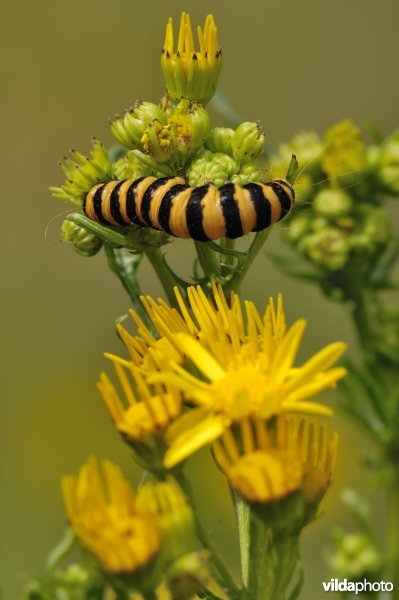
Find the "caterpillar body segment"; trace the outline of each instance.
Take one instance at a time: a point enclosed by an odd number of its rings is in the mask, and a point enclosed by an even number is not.
[[[194,187],[189,187],[183,177],[172,177],[156,178],[148,176],[136,180],[130,179],[120,181],[114,180],[94,186],[85,197],[82,209],[89,218],[102,224],[127,226],[132,224],[151,227],[181,238],[191,238],[198,241],[214,240],[224,237],[234,239],[245,235],[253,231],[260,231],[272,225],[289,213],[295,202],[295,193],[290,183],[284,179],[274,179],[267,183],[254,182],[241,186],[229,182],[218,188],[211,184]]]

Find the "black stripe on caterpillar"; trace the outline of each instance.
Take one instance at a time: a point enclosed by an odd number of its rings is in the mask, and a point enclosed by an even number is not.
[[[86,195],[83,205],[84,212],[91,219],[106,225],[125,226],[131,225],[148,226],[180,238],[191,238],[198,241],[214,240],[224,237],[234,239],[252,232],[260,231],[267,228],[283,218],[289,213],[295,202],[295,194],[292,186],[286,179],[274,179],[267,183],[254,182],[241,186],[229,182],[218,188],[211,184],[190,188],[182,177],[158,178],[147,176],[136,180],[130,179],[120,181],[114,180],[94,186]]]

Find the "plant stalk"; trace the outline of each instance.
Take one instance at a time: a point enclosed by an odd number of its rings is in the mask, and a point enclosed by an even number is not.
[[[240,600],[241,596],[241,591],[237,586],[229,570],[220,557],[218,552],[212,540],[199,518],[193,491],[190,483],[181,470],[175,472],[176,479],[184,491],[189,501],[192,508],[195,520],[198,538],[204,548],[210,549],[209,563],[212,574],[219,586],[227,596],[229,600]]]
[[[169,301],[172,306],[177,307],[177,303],[174,291],[176,283],[171,273],[166,266],[160,249],[154,247],[145,249],[145,254],[150,262],[157,275]]]

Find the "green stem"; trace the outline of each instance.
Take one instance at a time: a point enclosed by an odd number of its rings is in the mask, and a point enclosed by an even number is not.
[[[249,559],[250,537],[250,511],[248,505],[233,488],[232,492],[236,514],[239,538],[241,573],[243,583],[246,588],[248,584],[249,574]]]
[[[224,287],[224,291],[228,294],[232,290],[239,293],[242,282],[246,275],[250,267],[264,245],[271,232],[272,228],[270,227],[262,231],[257,232],[246,257],[241,260],[235,273],[228,283]]]
[[[264,598],[269,598],[268,591],[270,587],[270,581],[268,581],[268,573],[267,549],[270,543],[270,532],[266,526],[250,511],[249,520],[249,545],[248,549],[249,561],[249,567],[247,589],[247,596],[248,600],[261,600]],[[273,600],[277,600],[277,596],[273,596]]]
[[[387,491],[388,508],[388,512],[387,516],[388,520],[388,580],[393,583],[392,600],[399,600],[399,466],[398,455],[391,457],[393,474],[391,483]]]
[[[173,288],[177,285],[171,273],[165,264],[162,254],[159,248],[152,247],[145,250],[145,254],[150,262],[156,273],[171,305],[176,307],[177,303]]]
[[[300,560],[298,548],[299,535],[293,532],[289,533],[274,531],[272,527],[259,518],[250,509],[249,553],[249,573],[247,589],[245,600],[286,600],[288,589],[298,566],[300,566]],[[299,584],[295,588],[294,592],[299,593],[303,581],[300,576]]]
[[[218,279],[220,275],[220,264],[217,258],[217,256],[207,242],[194,241],[195,246],[198,257],[199,262],[206,277],[210,280],[214,278]]]
[[[225,250],[234,252],[235,244],[235,240],[227,238],[222,238],[221,243],[221,247],[222,247],[219,259],[220,261],[220,271],[222,277],[227,276],[234,266],[236,260],[231,252],[224,253],[224,249]]]
[[[51,552],[46,562],[45,567],[45,571],[49,572],[53,571],[72,549],[76,541],[75,534],[71,528],[67,528],[63,535],[61,539],[55,547]]]
[[[237,586],[229,570],[220,557],[216,548],[210,536],[200,521],[192,488],[190,483],[181,470],[175,472],[176,479],[184,491],[191,505],[195,519],[198,538],[204,548],[210,550],[209,564],[214,578],[220,587],[226,594],[229,600],[239,600],[241,596],[241,591]]]
[[[70,213],[67,218],[68,220],[98,236],[102,240],[107,243],[117,246],[121,246],[133,250],[138,250],[123,234],[116,231],[110,227],[106,227],[90,219],[82,213]]]
[[[140,300],[141,292],[137,277],[137,270],[142,258],[142,254],[133,254],[129,253],[123,248],[115,248],[106,243],[104,247],[109,267],[113,273],[118,277],[128,294],[134,309],[141,317],[147,325],[150,325],[148,316]]]
[[[285,600],[287,590],[293,577],[295,570],[299,563],[299,555],[298,546],[299,538],[294,535],[284,535],[280,536],[276,535],[273,541],[273,551],[275,554],[275,561],[271,561],[275,564],[273,575],[274,587],[271,595],[263,597],[266,600]]]

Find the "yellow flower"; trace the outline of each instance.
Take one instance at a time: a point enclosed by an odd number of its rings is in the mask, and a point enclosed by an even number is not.
[[[161,64],[169,97],[173,100],[178,100],[184,97],[191,101],[205,104],[211,99],[215,92],[221,68],[221,50],[219,46],[216,25],[212,15],[207,16],[204,28],[198,27],[199,50],[195,50],[193,33],[189,15],[183,11],[181,18],[176,53],[174,47],[173,22],[170,18],[166,28],[165,42],[162,52]]]
[[[163,439],[163,434],[170,424],[179,417],[182,411],[182,400],[180,391],[174,387],[169,385],[155,384],[152,388],[146,384],[142,371],[131,362],[110,354],[106,354],[113,364],[118,381],[120,393],[105,372],[101,374],[98,387],[106,406],[117,429],[136,452],[152,469],[160,467],[162,463],[165,446]]]
[[[238,295],[232,294],[230,308],[221,289],[214,287],[215,307],[199,287],[188,289],[190,304],[198,325],[191,318],[183,301],[179,300],[181,310],[190,333],[172,333],[163,320],[163,332],[175,347],[190,360],[198,375],[176,363],[169,361],[170,368],[162,368],[161,372],[150,376],[148,381],[168,383],[181,389],[187,399],[198,406],[184,415],[171,426],[168,432],[168,440],[171,445],[165,456],[165,465],[170,468],[204,445],[217,439],[230,425],[248,417],[267,420],[284,413],[304,413],[319,415],[332,415],[332,409],[308,400],[324,389],[333,387],[347,372],[343,367],[331,368],[346,349],[346,344],[339,342],[328,345],[297,368],[294,364],[306,324],[305,320],[299,320],[287,330],[281,295],[278,300],[277,310],[271,298],[262,319],[252,302],[245,302],[245,319]],[[162,320],[158,309],[151,307],[157,323]]]
[[[276,424],[269,427],[261,419],[251,422],[247,419],[240,423],[242,450],[239,450],[235,437],[229,429],[225,431],[220,441],[216,441],[213,445],[215,459],[233,487],[249,502],[266,503],[280,500],[297,491],[301,491],[305,502],[310,505],[317,504],[325,492],[330,482],[334,470],[338,438],[336,433],[327,445],[325,426],[303,418],[298,422],[291,418],[281,417]]]
[[[182,356],[182,351],[177,349],[170,335],[166,336],[161,333],[166,327],[166,331],[169,335],[171,332],[188,331],[184,321],[175,309],[171,309],[163,300],[159,300],[157,305],[151,297],[141,297],[141,301],[149,314],[155,327],[160,334],[160,338],[155,337],[136,312],[132,308],[129,312],[136,326],[138,335],[133,336],[120,324],[117,325],[117,329],[120,336],[129,353],[133,364],[146,371],[150,370],[158,369],[167,361],[181,362]],[[151,302],[159,309],[163,319],[158,323],[158,318],[152,315]]]
[[[144,483],[140,490],[140,505],[154,516],[163,539],[163,553],[164,559],[168,562],[173,562],[183,555],[192,552],[197,549],[197,540],[195,532],[194,516],[191,508],[187,501],[186,497],[181,489],[174,479],[167,477],[166,481],[156,484],[150,481]]]
[[[77,476],[65,476],[62,481],[63,496],[69,521],[81,543],[93,553],[105,570],[111,573],[131,573],[148,564],[158,551],[160,546],[160,538],[157,526],[153,517],[140,503],[129,484],[124,478],[119,468],[107,459],[102,462],[102,474],[96,459],[92,456],[81,468]]]

